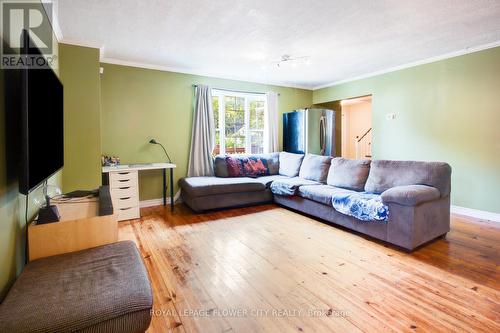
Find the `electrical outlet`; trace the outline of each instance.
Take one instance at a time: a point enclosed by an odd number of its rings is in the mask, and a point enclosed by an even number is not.
[[[386,119],[388,120],[392,120],[396,119],[396,114],[394,113],[388,113],[390,114],[386,114]]]

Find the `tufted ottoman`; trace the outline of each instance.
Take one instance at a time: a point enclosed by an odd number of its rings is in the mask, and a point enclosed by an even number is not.
[[[152,294],[147,273],[135,244],[129,240],[77,252],[40,259],[29,263],[14,284],[0,307],[0,332],[121,332],[144,332],[151,322]]]

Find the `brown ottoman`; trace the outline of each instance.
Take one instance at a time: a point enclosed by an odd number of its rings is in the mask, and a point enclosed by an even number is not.
[[[147,273],[135,244],[129,240],[82,251],[45,258],[30,262],[19,277],[0,306],[0,332],[144,332],[149,326],[151,320],[152,294]]]

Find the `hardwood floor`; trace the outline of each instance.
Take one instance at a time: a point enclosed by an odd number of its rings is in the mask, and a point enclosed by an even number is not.
[[[500,332],[500,224],[452,216],[452,231],[447,235],[410,254],[373,240],[273,205],[228,210],[196,215],[183,205],[177,205],[175,214],[162,206],[143,209],[141,220],[120,223],[119,238],[134,240],[141,251],[152,282],[154,294],[154,313],[149,332],[347,332],[417,331],[426,332],[451,331],[474,332]]]

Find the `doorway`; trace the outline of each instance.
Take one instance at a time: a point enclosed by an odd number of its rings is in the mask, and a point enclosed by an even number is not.
[[[340,102],[341,108],[341,156],[350,159],[371,159],[372,155],[372,95],[343,100]]]

